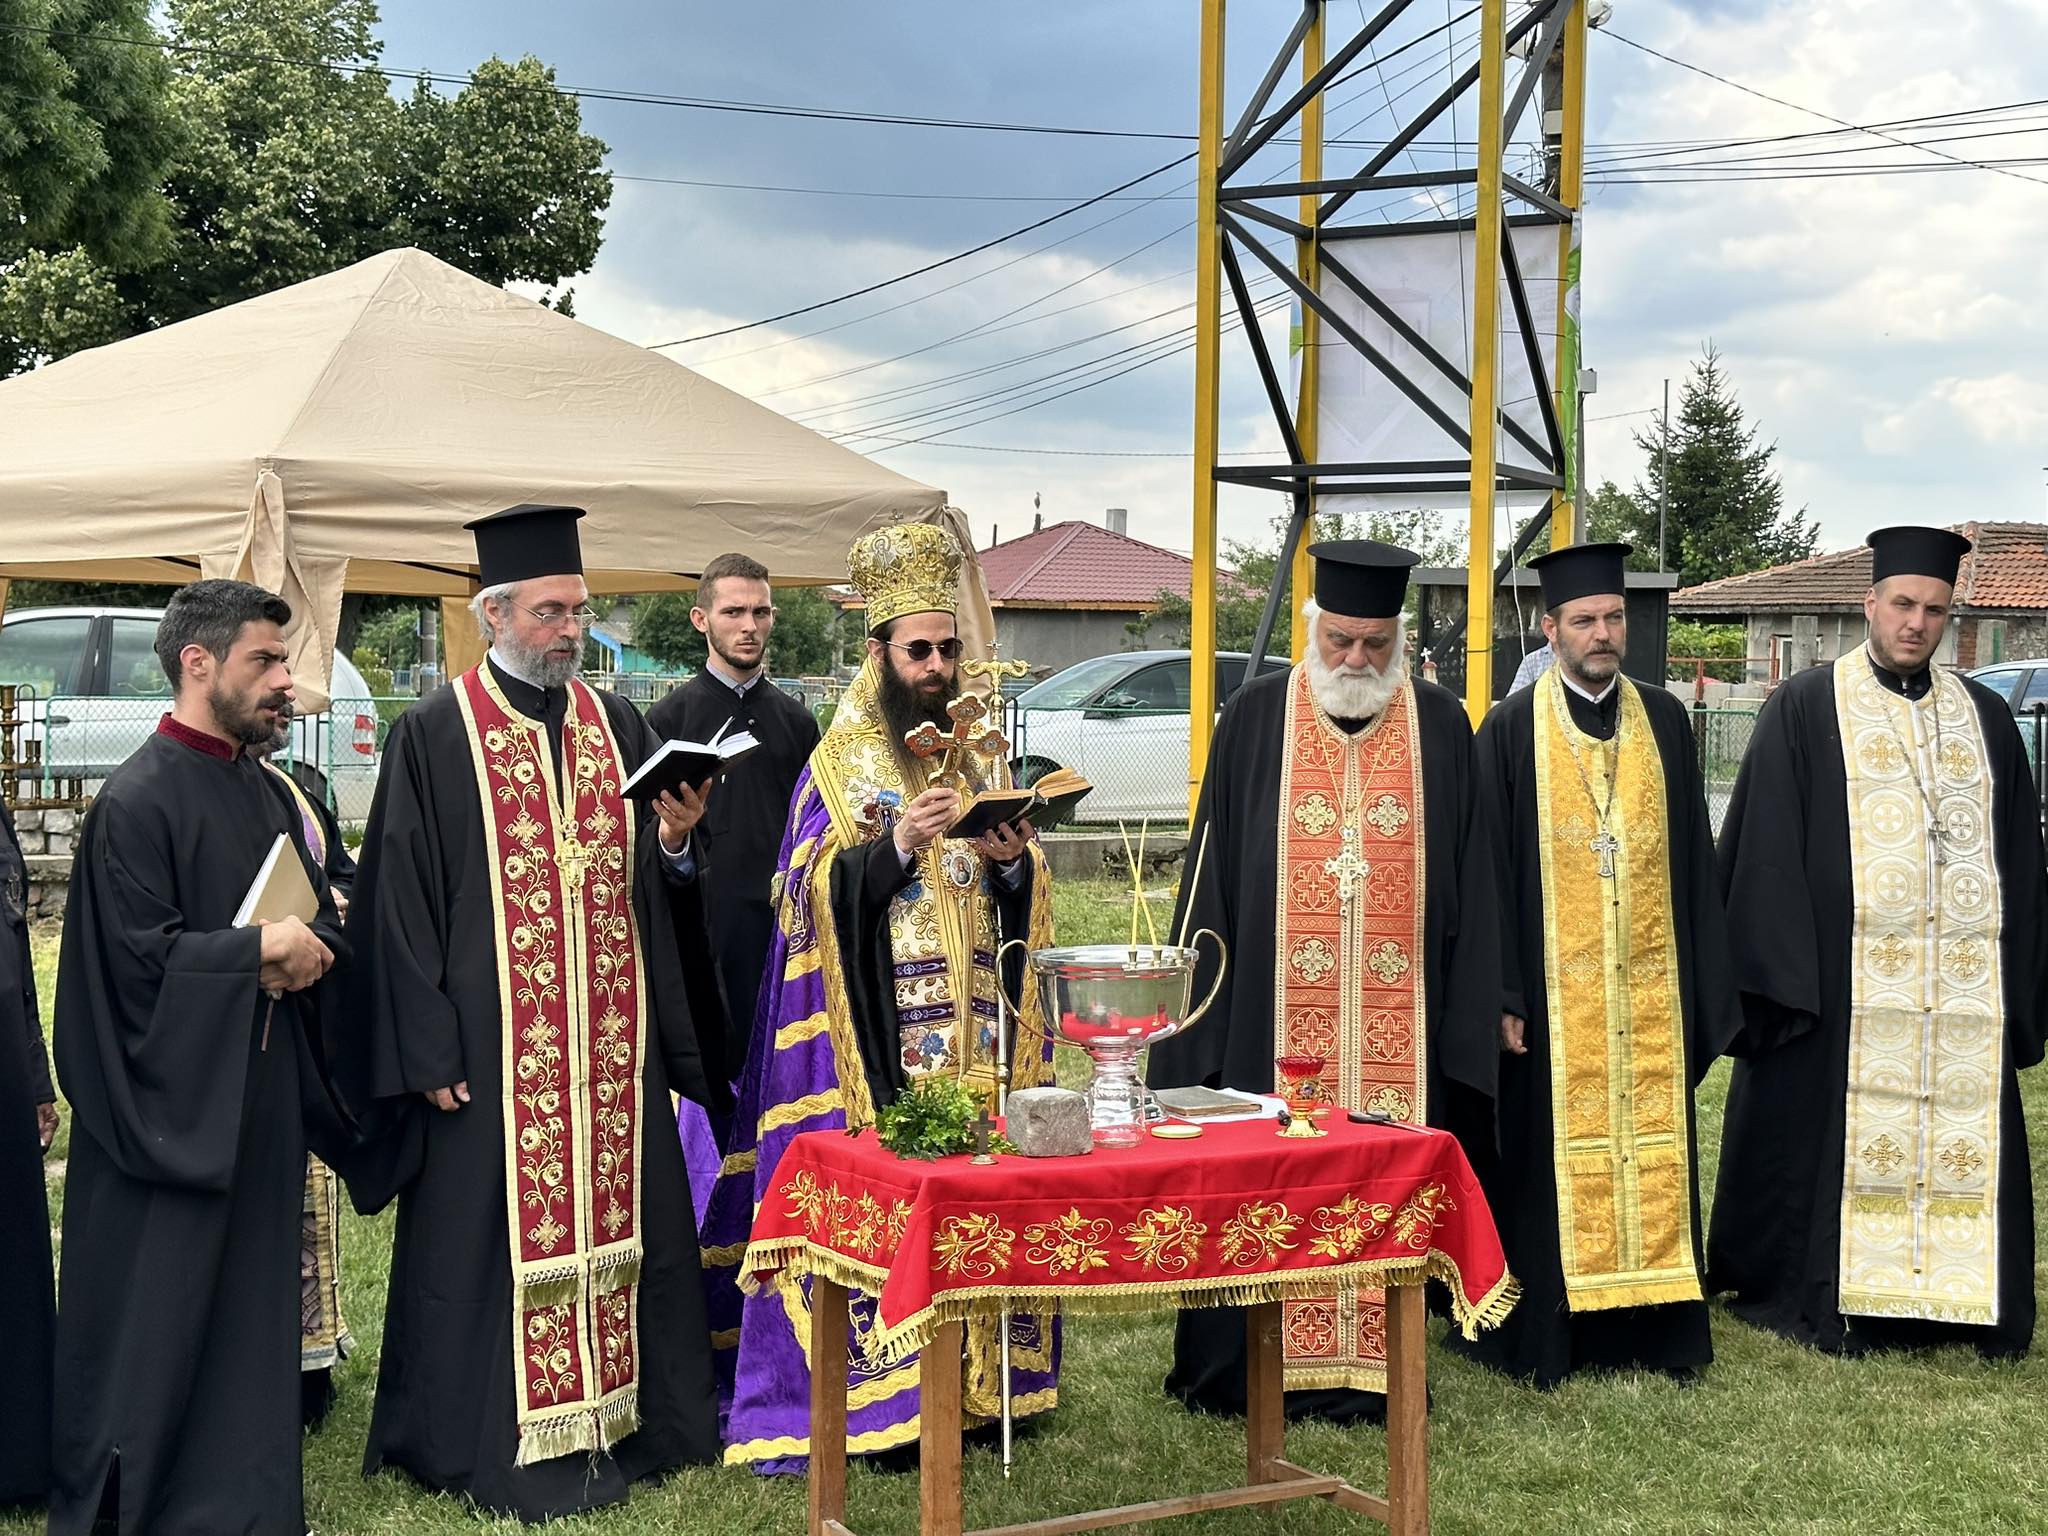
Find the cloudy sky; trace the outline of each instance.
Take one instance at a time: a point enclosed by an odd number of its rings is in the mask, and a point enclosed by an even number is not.
[[[1193,148],[1198,12],[1193,0],[1052,0],[1039,6],[631,3],[567,6],[507,0],[386,0],[383,34],[390,69],[463,70],[489,53],[540,55],[565,86],[1112,132],[1080,135],[824,121],[588,99],[585,124],[609,143],[618,186],[599,263],[575,283],[580,318],[644,345],[745,325],[951,256],[1152,171],[1131,191],[915,280],[799,318],[665,350],[668,355],[952,494],[983,541],[1027,530],[1036,495],[1048,521],[1128,507],[1133,534],[1184,550],[1189,546],[1193,166],[1161,170]],[[1696,68],[1692,71],[1603,35],[1591,41],[1584,305],[1587,362],[1600,376],[1589,414],[1589,477],[1633,481],[1642,463],[1630,437],[1710,337],[1763,437],[1777,442],[1788,502],[1818,516],[1827,547],[1889,522],[2042,517],[2048,450],[2048,355],[2039,293],[2048,264],[2048,0],[1617,0],[1610,31]],[[1469,48],[1468,0],[1421,0],[1375,47],[1389,62],[1340,87],[1330,121],[1332,173],[1440,87]],[[1293,18],[1286,0],[1232,0],[1230,102],[1242,102]],[[1226,339],[1224,445],[1241,453],[1277,447],[1247,351]],[[1224,537],[1253,537],[1278,506],[1270,494],[1226,497]],[[1444,123],[1405,163],[1440,165],[1452,151]],[[1392,222],[1430,213],[1412,194],[1371,211]],[[1334,0],[1332,36],[1358,24],[1357,0]],[[1840,131],[1828,120],[1885,127],[1892,139]],[[1282,176],[1294,150],[1277,144],[1263,163]],[[1842,176],[1875,165],[1911,173]],[[1266,322],[1284,343],[1285,309]]]

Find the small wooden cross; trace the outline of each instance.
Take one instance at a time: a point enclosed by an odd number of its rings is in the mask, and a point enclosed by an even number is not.
[[[997,1122],[989,1115],[985,1106],[971,1126],[975,1140],[975,1153],[971,1164],[978,1166],[992,1165],[997,1161],[990,1149],[990,1140],[997,1128]]]
[[[1357,886],[1371,869],[1370,863],[1361,856],[1358,844],[1359,833],[1355,827],[1347,825],[1342,831],[1342,847],[1340,853],[1323,862],[1324,871],[1338,881],[1342,904],[1347,911],[1353,902]]]
[[[905,748],[920,759],[940,758],[939,766],[932,776],[933,783],[958,787],[961,780],[960,763],[962,756],[970,752],[991,758],[1008,750],[1008,742],[999,730],[983,725],[989,710],[986,698],[970,690],[953,699],[947,706],[947,715],[953,723],[949,732],[928,721],[921,724],[902,738]]]
[[[1612,880],[1616,877],[1616,867],[1613,856],[1620,851],[1621,844],[1610,831],[1604,829],[1588,843],[1589,849],[1599,855],[1600,863],[1597,872],[1600,878]]]

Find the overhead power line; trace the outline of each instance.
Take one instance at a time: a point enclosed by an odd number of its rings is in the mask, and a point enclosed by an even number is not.
[[[1191,160],[1197,152],[1191,152],[1123,182],[1109,190],[1022,227],[911,270],[844,293],[756,320],[697,334],[677,340],[650,344],[656,349],[689,344],[754,329],[818,311],[878,291],[964,260],[1041,228],[1102,201]]]
[[[1609,28],[1602,28],[1598,34],[1674,66],[1716,81],[1734,90],[1841,127],[1861,131],[1910,149],[1919,149],[1923,152],[1954,163],[2048,186],[2048,179],[2027,175],[2017,170],[1959,156],[1897,136],[1881,128],[1855,124],[1826,112],[1799,104],[1742,83],[1698,65],[1687,62],[1638,42]]]

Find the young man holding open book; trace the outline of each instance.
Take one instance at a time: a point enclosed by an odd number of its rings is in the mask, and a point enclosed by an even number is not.
[[[50,1532],[84,1534],[104,1518],[122,1533],[302,1532],[297,1265],[308,1142],[330,1150],[341,1131],[311,1039],[343,946],[338,919],[285,792],[259,760],[287,697],[285,602],[245,582],[206,580],[178,591],[168,604],[155,645],[175,695],[157,733],[108,779],[86,817],[64,923],[53,1030],[58,1077],[74,1113],[63,1221]],[[276,900],[271,921],[237,922],[251,890]]]
[[[729,1082],[739,1077],[774,924],[771,892],[795,784],[821,735],[814,715],[766,675],[776,615],[767,568],[743,554],[727,553],[710,560],[701,576],[691,622],[705,637],[708,654],[700,671],[649,709],[646,722],[664,742],[724,743],[741,734],[757,744],[742,764],[719,769],[698,832],[718,870],[718,897],[709,914],[731,1020],[720,1059],[705,1062],[706,1074]]]

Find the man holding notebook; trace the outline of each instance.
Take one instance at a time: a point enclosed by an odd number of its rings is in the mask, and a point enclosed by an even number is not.
[[[706,639],[705,666],[648,710],[647,723],[662,740],[709,742],[743,732],[758,744],[743,763],[719,772],[698,831],[718,869],[718,896],[709,917],[728,1001],[731,1025],[720,1062],[706,1061],[706,1072],[730,1081],[740,1074],[773,928],[772,887],[796,781],[821,736],[815,716],[768,677],[766,668],[776,615],[767,568],[743,554],[727,553],[705,565],[690,620]]]
[[[631,703],[592,690],[577,678],[590,614],[574,507],[521,506],[474,522],[481,589],[473,605],[491,648],[487,659],[411,709],[391,732],[353,889],[348,933],[359,954],[349,1031],[338,1047],[346,1087],[385,1117],[410,1112],[424,1155],[387,1171],[399,1205],[377,1394],[365,1470],[391,1465],[487,1509],[533,1522],[623,1500],[632,1482],[716,1455],[716,1422],[691,1199],[669,1093],[709,1103],[724,1087],[703,1075],[698,1038],[726,1028],[702,910],[711,869],[692,836],[704,802],[691,783],[657,795],[647,815],[627,784],[657,744]],[[350,1180],[358,1203],[374,1203],[389,1190]]]
[[[185,1536],[224,1531],[303,1532],[297,1269],[307,1147],[332,1150],[341,1132],[311,1040],[343,944],[338,919],[285,790],[258,759],[286,705],[286,603],[245,582],[205,580],[175,593],[160,624],[155,647],[175,694],[157,733],[109,777],[86,817],[65,916],[54,1019],[55,1066],[74,1115],[63,1217],[61,1304],[57,1335],[51,1533],[87,1533],[102,1519],[120,1531]],[[237,925],[238,912],[280,841],[300,892],[312,891],[314,916]]]

